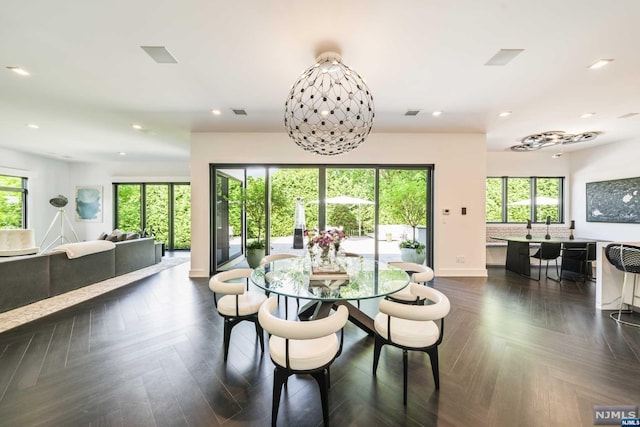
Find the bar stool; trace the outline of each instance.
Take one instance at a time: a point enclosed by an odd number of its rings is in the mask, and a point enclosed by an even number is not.
[[[628,304],[629,308],[625,313],[633,313],[632,305],[633,307],[636,297],[636,283],[637,275],[640,274],[640,247],[622,244],[609,244],[605,249],[605,255],[608,261],[624,274],[620,305],[616,318],[615,313],[610,313],[610,317],[617,322],[631,326],[640,327],[640,323],[625,320],[621,320],[622,308],[624,302],[625,290],[629,273],[633,275],[633,289],[630,304]]]

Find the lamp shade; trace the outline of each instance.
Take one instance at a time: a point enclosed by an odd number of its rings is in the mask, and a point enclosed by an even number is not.
[[[549,216],[547,216],[546,219],[546,225],[550,225],[551,221],[551,217]]]
[[[374,109],[373,98],[366,84],[359,74],[342,63],[340,55],[334,52],[326,52],[319,56],[316,63],[305,71],[294,84],[285,103],[285,111],[284,122],[288,135],[304,150],[322,155],[337,155],[354,149],[364,141],[371,131],[375,114]]]
[[[570,230],[574,230],[575,228],[575,220],[571,220],[570,222],[570,226],[569,228]]]

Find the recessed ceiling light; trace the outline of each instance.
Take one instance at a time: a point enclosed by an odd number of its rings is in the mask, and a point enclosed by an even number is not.
[[[24,69],[20,67],[14,66],[7,66],[6,68],[12,71],[17,74],[24,76],[29,76],[30,74],[29,72]]]
[[[601,59],[599,60],[587,67],[589,69],[596,69],[601,68],[605,66],[611,62],[615,60],[613,59]]]
[[[29,124],[26,125],[26,126],[32,129],[39,129],[39,125],[31,123]]]
[[[133,124],[132,127],[133,129],[140,130],[142,129],[142,126],[139,124]]]
[[[512,114],[512,112],[510,111],[504,111],[500,113],[497,115],[500,117],[506,117]]]
[[[580,116],[580,118],[588,118],[593,116],[597,113],[589,112],[591,113],[585,113]]]
[[[217,109],[213,109],[212,111],[211,109],[211,113],[214,115],[221,115],[221,110]]]
[[[441,111],[433,111],[432,114],[432,116],[437,117],[441,115],[442,115],[443,112]]]
[[[119,155],[122,156],[126,156],[126,153],[124,152],[119,152]]]

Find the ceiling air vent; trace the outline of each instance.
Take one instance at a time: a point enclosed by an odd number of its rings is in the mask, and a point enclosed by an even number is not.
[[[141,46],[142,49],[157,63],[165,64],[170,63],[178,63],[176,59],[172,56],[164,46]]]
[[[407,116],[414,116],[418,115],[418,113],[422,110],[407,110],[404,115]]]
[[[236,115],[242,116],[246,116],[247,114],[246,110],[242,109],[232,109],[233,113]]]
[[[495,66],[502,66],[506,65],[522,52],[525,50],[523,49],[501,49],[484,65]]]

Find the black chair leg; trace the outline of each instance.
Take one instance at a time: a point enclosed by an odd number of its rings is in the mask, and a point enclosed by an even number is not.
[[[373,374],[375,377],[376,373],[378,364],[381,351],[383,344],[382,340],[376,335],[375,337],[374,344],[374,351],[373,370]]]
[[[408,352],[407,350],[403,350],[403,387],[403,403],[405,407],[407,403],[407,392],[408,384],[407,386],[408,376]]]
[[[224,362],[226,362],[228,357],[229,348],[231,331],[233,324],[226,318],[224,319],[223,338],[224,358]]]
[[[258,320],[259,319],[255,319],[254,324],[255,324],[256,334],[260,344],[262,354],[263,352],[264,354],[264,334],[263,329]]]
[[[277,417],[283,384],[285,384],[289,375],[288,373],[277,367],[274,370],[274,378],[272,406],[272,427],[276,426]]]
[[[328,405],[328,373],[327,369],[322,370],[311,373],[312,377],[316,380],[319,386],[320,392],[323,417],[324,426],[329,427]]]
[[[288,297],[285,296],[284,298],[285,302],[285,319],[288,319]]]
[[[438,352],[437,348],[435,348],[428,351],[428,352],[430,359],[435,386],[436,389],[439,389],[439,371]]]

